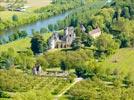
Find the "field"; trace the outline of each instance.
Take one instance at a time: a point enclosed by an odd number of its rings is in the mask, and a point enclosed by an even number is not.
[[[113,55],[104,61],[102,64],[103,67],[108,68],[108,67],[111,68],[115,69],[115,68],[120,70],[121,71],[125,73],[132,72],[134,72],[134,49],[132,48],[125,48],[123,49],[118,50],[114,55]]]
[[[42,7],[49,5],[51,2],[51,0],[25,0],[27,1],[26,5],[32,7],[32,8],[37,7],[35,8]],[[5,6],[6,6],[7,3],[3,2],[2,1],[0,5]]]
[[[1,11],[0,14],[0,18],[5,21],[10,20],[12,20],[12,16],[15,14],[20,17],[24,19],[24,18],[29,17],[30,17],[30,14],[26,12],[22,12],[10,11]],[[34,14],[33,12],[32,14]]]
[[[26,100],[41,100],[41,98],[49,100],[53,100],[57,94],[61,93],[66,87],[70,85],[68,81],[67,80],[62,78],[47,77],[45,78],[31,90],[27,92],[22,93],[20,92],[19,94],[19,92],[13,95],[13,97],[14,99],[12,100],[20,100],[20,98]]]
[[[6,92],[12,97],[9,99],[1,99],[0,100],[10,100],[10,99],[13,100],[53,100],[56,96],[57,95],[63,92],[65,88],[66,89],[70,84],[70,82],[64,78],[48,77],[43,77],[41,78],[42,80],[38,82],[35,83],[37,83],[32,89],[27,91],[28,92]]]
[[[30,42],[31,38],[29,37],[22,39],[11,42],[3,45],[0,45],[0,52],[8,50],[8,48],[13,48],[18,51],[19,50],[24,50],[28,48],[30,48]],[[44,40],[47,40],[51,35],[51,33],[46,33],[42,36],[44,36]]]
[[[14,69],[4,70],[0,70],[0,77],[1,85],[0,83],[1,90],[9,96],[11,97],[8,99],[0,98],[0,100],[52,100],[58,95],[62,93],[63,93],[63,91],[73,83],[70,83],[70,79],[69,78],[61,77],[53,77],[55,76],[47,77],[34,76],[31,74],[27,74],[22,71],[18,69],[19,70],[12,68]]]
[[[31,7],[27,8],[25,12],[13,11],[0,11],[0,19],[2,19],[0,23],[0,30],[16,27],[20,25],[24,25],[30,23],[43,19],[51,17],[72,9],[76,9],[78,12],[73,12],[67,17],[63,21],[59,21],[57,24],[48,26],[48,30],[46,30],[44,24],[41,30],[36,33],[36,29],[32,29],[32,36],[26,36],[24,32],[18,32],[19,30],[12,35],[14,36],[8,37],[9,41],[4,40],[0,41],[0,100],[134,100],[134,48],[129,48],[134,46],[134,37],[129,33],[133,33],[133,22],[134,12],[133,14],[134,8],[129,5],[128,1],[134,1],[132,0],[128,0],[125,5],[120,6],[121,0],[115,0],[113,4],[106,4],[106,0],[92,0],[91,5],[88,5],[86,2],[91,0],[82,0],[60,0],[55,4],[49,3],[54,0],[27,0],[27,4],[24,5]],[[50,50],[46,50],[48,45],[43,42],[46,41],[53,35],[52,29],[53,30],[60,34],[57,36],[54,36],[55,44],[61,47],[59,48]],[[92,36],[88,35],[92,29],[94,31],[99,27],[102,34],[99,38],[92,39]],[[35,33],[41,35],[44,40],[39,37],[34,40]],[[71,27],[71,25],[74,29],[74,32],[71,32],[73,29],[67,28],[64,33],[64,30],[66,26]],[[71,46],[68,48],[63,48],[62,49],[63,45]],[[117,16],[118,11],[120,11],[121,15]],[[74,40],[70,43],[66,40],[73,40]],[[18,10],[15,8],[11,8],[11,10]],[[79,7],[80,5],[81,11],[76,7]],[[32,40],[32,49],[31,46],[31,38]],[[98,34],[97,30],[94,34]],[[75,34],[76,38],[72,38]],[[58,41],[55,40],[58,36]],[[65,3],[62,1],[67,1]],[[40,25],[37,23],[38,27]],[[87,6],[83,4],[87,4]],[[114,53],[112,52],[117,51]]]
[[[134,48],[124,48],[119,50],[113,55],[108,58],[103,62],[101,63],[102,69],[105,68],[118,69],[118,71],[122,73],[119,74],[121,75],[120,78],[116,76],[117,80],[103,80],[96,77],[92,78],[94,79],[84,80],[78,83],[67,92],[66,94],[72,98],[71,100],[77,100],[83,98],[85,98],[81,100],[87,100],[90,98],[92,100],[134,100],[134,87],[133,85],[127,86],[127,85],[123,83],[122,79],[124,76],[122,75],[125,75],[129,73],[130,76],[129,77],[131,81],[134,81],[134,73],[133,75],[134,69]],[[114,77],[115,79],[115,76]]]
[[[58,95],[63,92],[66,88],[70,86],[70,82],[67,80],[63,78],[49,77],[42,77],[42,80],[35,85],[32,89],[27,91],[28,92],[20,92],[12,93],[14,92],[9,92],[10,96],[11,94],[13,99],[11,99],[12,100],[43,100],[40,98],[43,98],[45,100],[52,100]],[[70,89],[67,93],[68,93],[67,95],[63,95],[59,100],[66,100],[66,97],[70,96],[68,95],[78,96],[78,98],[81,94],[86,93],[86,95],[94,98],[96,93],[97,96],[98,92],[98,89],[100,89],[102,93],[103,91],[105,96],[104,98],[110,98],[116,91],[116,96],[111,98],[113,98],[116,100],[120,94],[119,90],[115,87],[111,87],[105,85],[107,84],[102,81],[97,79],[93,81],[89,80],[85,80],[77,84]],[[134,67],[134,60],[133,62],[134,56],[134,49],[132,48],[124,48],[126,49],[121,49],[119,50],[113,55],[108,58],[103,62],[102,63],[102,67],[106,67],[107,68],[109,67],[115,69],[113,68],[117,68],[121,70],[126,73],[130,71],[134,71],[133,65]],[[127,93],[128,92],[130,92],[131,93],[131,87],[129,88],[121,88],[121,91],[127,91],[127,92],[123,92],[123,95],[121,96],[128,95]],[[132,98],[132,96],[133,92],[129,95],[131,96],[124,97],[128,98]],[[0,99],[1,100],[10,100],[10,99]],[[104,96],[103,95],[99,95],[100,98]],[[108,95],[107,92],[110,91],[110,92]],[[58,69],[54,69],[55,70],[60,70]],[[53,69],[49,69],[49,70],[53,70]],[[132,90],[133,91],[133,88]]]
[[[49,5],[51,2],[51,0],[27,0],[27,5],[29,5],[29,6],[38,8],[39,7],[43,7]]]
[[[29,13],[35,14],[31,11],[33,11],[35,9],[49,5],[51,2],[51,0],[27,0],[27,2],[26,6],[29,6],[31,8],[28,8],[26,12],[22,12],[10,11],[0,11],[0,18],[3,20],[11,20],[12,16],[15,14],[22,18],[23,19],[26,17],[30,17],[30,14]],[[0,5],[1,5],[5,6],[6,4],[5,3],[1,3]]]

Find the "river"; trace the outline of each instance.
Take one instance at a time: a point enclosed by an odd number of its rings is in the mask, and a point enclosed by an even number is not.
[[[74,9],[70,11],[65,12],[67,13],[62,14],[52,17],[51,17],[47,19],[36,21],[35,23],[29,24],[14,28],[6,30],[0,33],[3,33],[1,34],[0,35],[0,40],[5,39],[7,40],[10,35],[14,33],[15,33],[16,30],[21,30],[19,31],[25,30],[28,34],[29,35],[33,34],[32,33],[33,28],[35,32],[36,31],[40,31],[41,28],[48,28],[48,25],[53,24],[53,25],[57,23],[59,21],[64,19],[70,14],[75,12],[76,11],[81,11],[79,10],[83,7],[79,7],[79,8]],[[91,4],[93,5],[88,5],[88,7],[94,6],[95,3]],[[105,3],[107,3],[106,1]]]
[[[33,28],[35,31],[40,31],[41,28],[46,28],[49,26],[47,25],[53,24],[54,25],[55,24],[60,20],[66,19],[64,18],[66,17],[72,12],[70,11],[69,11],[67,12],[63,14],[62,14],[52,17],[49,18],[44,20],[40,20],[34,23],[25,25],[19,27],[6,30],[1,33],[3,34],[0,34],[0,39],[4,39],[2,38],[8,39],[8,36],[12,34],[17,30],[21,30],[19,31],[25,30],[28,34],[29,35],[33,34],[32,33]]]

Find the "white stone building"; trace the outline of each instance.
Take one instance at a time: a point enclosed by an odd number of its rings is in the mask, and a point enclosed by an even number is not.
[[[68,27],[64,29],[64,35],[62,36],[58,35],[60,34],[56,32],[54,33],[53,34],[50,38],[48,42],[49,44],[49,49],[60,48],[66,48],[70,47],[73,41],[75,40],[76,36],[75,31],[74,33],[74,28],[72,27]]]

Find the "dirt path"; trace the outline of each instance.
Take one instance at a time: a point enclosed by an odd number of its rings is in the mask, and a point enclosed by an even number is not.
[[[54,100],[57,100],[63,95],[72,87],[77,83],[81,81],[82,80],[84,79],[80,78],[76,78],[73,83],[69,86],[61,93],[56,96]]]

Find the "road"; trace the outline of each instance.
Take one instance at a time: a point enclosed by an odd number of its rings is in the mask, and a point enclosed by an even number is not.
[[[54,100],[59,100],[57,99],[64,95],[67,91],[77,83],[81,81],[82,80],[84,79],[82,78],[75,78],[73,83],[67,87],[64,91],[56,96]]]

